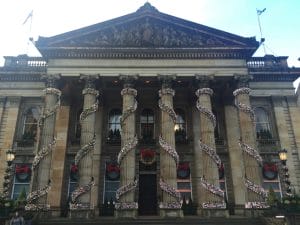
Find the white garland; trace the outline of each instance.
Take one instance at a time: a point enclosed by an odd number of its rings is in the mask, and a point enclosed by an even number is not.
[[[120,202],[115,204],[115,209],[120,210],[127,210],[138,209],[138,203],[136,202]]]
[[[136,181],[130,182],[130,183],[119,188],[118,189],[116,192],[116,198],[119,202],[121,196],[127,193],[128,192],[129,192],[136,188],[138,183],[138,180],[134,180]]]
[[[262,158],[256,149],[253,148],[248,145],[247,144],[240,141],[239,140],[239,144],[242,150],[244,151],[252,157],[261,165],[263,160]]]
[[[179,161],[179,157],[175,149],[162,138],[162,136],[159,136],[159,143],[163,150],[165,150],[174,160],[176,164],[176,166],[178,165]]]
[[[72,192],[71,197],[70,209],[73,210],[79,209],[83,209],[90,208],[90,205],[86,203],[82,203],[78,202],[78,198],[82,195],[90,191],[92,187],[94,184],[94,179],[92,178],[90,182],[87,184],[83,186],[77,188]]]
[[[86,119],[88,115],[89,115],[97,111],[98,107],[98,101],[96,101],[93,105],[88,108],[85,108],[80,115],[80,123],[82,123],[84,119]]]
[[[161,88],[163,89],[159,90],[159,97],[163,97],[161,96],[166,94],[174,96],[175,95],[175,91],[173,89],[169,88]]]
[[[25,207],[25,210],[30,211],[46,211],[50,209],[50,205],[46,204],[34,204],[33,202],[38,199],[47,194],[49,191],[51,187],[50,181],[46,186],[42,188],[35,191],[30,192],[27,197],[26,199],[27,203]]]
[[[213,90],[209,88],[200,88],[202,89],[198,89],[195,93],[197,97],[200,97],[200,95],[206,94],[210,96],[214,95],[213,94]]]
[[[95,138],[93,138],[90,142],[85,145],[76,153],[75,160],[75,165],[78,165],[80,161],[90,150],[94,149],[95,143]]]
[[[126,94],[133,95],[135,98],[137,95],[137,90],[133,88],[123,88],[121,91],[121,96],[125,95]]]
[[[118,154],[117,160],[118,164],[122,164],[121,163],[123,159],[128,153],[129,151],[133,150],[136,146],[138,142],[138,140],[136,136],[135,136],[131,139],[129,139],[129,142],[128,140],[124,146],[123,146],[121,150]]]
[[[167,193],[171,196],[175,198],[179,203],[181,199],[180,193],[173,187],[166,183],[161,179],[160,180],[160,187],[163,191]]]
[[[200,181],[202,186],[207,190],[215,195],[220,197],[223,198],[224,198],[224,191],[217,186],[209,183],[203,178],[201,178]]]
[[[208,202],[202,203],[202,208],[207,209],[226,209],[226,204],[223,200],[222,202]]]
[[[35,170],[36,168],[39,164],[42,159],[50,153],[53,149],[53,147],[56,143],[56,138],[54,138],[52,142],[47,145],[45,148],[45,146],[36,154],[38,155],[35,155],[32,165],[33,169]]]
[[[137,102],[135,99],[134,104],[134,105],[127,108],[125,109],[127,110],[124,110],[120,119],[121,126],[123,127],[126,119],[132,114],[136,111],[137,107]]]
[[[211,110],[205,107],[201,106],[201,104],[199,100],[199,98],[196,103],[196,106],[200,113],[201,113],[206,116],[209,120],[211,120],[213,127],[214,129],[216,126],[216,119],[215,115],[211,112]]]
[[[96,96],[97,98],[99,95],[99,91],[93,88],[86,88],[84,89],[83,89],[82,93],[83,95],[87,94],[91,94]]]
[[[265,202],[246,202],[245,204],[245,208],[248,209],[265,209],[271,207]]]
[[[203,143],[199,140],[199,144],[200,150],[202,150],[208,154],[211,158],[217,165],[218,166],[220,166],[222,162],[221,161],[220,157],[217,155],[215,150],[209,146]]]
[[[176,123],[177,117],[177,116],[174,110],[169,106],[161,102],[163,101],[159,100],[158,104],[159,104],[160,109],[165,112],[168,113],[168,114],[174,123]]]
[[[61,91],[55,88],[47,88],[45,89],[44,90],[45,94],[55,94],[57,97],[57,101],[53,108],[54,109],[45,109],[44,113],[41,116],[38,123],[40,127],[41,126],[44,124],[45,119],[53,115],[60,106],[61,103],[60,102]]]
[[[235,96],[242,94],[248,94],[252,91],[250,90],[252,89],[245,87],[237,89],[233,92],[234,97]]]
[[[160,202],[159,204],[159,208],[162,209],[181,209],[182,205],[180,202]]]
[[[237,105],[237,106],[239,109],[240,110],[249,115],[252,122],[253,123],[255,123],[255,113],[250,106],[246,105],[247,104],[241,103],[239,102]]]
[[[264,199],[266,199],[268,197],[268,193],[264,190],[264,188],[256,184],[249,180],[250,179],[245,178],[245,185],[247,188],[248,189],[262,197]]]

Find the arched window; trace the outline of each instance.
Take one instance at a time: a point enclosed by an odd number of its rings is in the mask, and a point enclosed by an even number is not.
[[[177,116],[176,121],[174,128],[175,134],[175,138],[176,142],[184,142],[186,139],[186,125],[185,114],[183,110],[181,109],[175,109],[175,112]]]
[[[28,141],[35,141],[36,139],[38,125],[39,115],[39,109],[36,107],[31,107],[26,111],[25,116],[24,122],[22,135],[22,139]]]
[[[120,109],[112,109],[109,114],[108,134],[108,137],[109,141],[119,141],[121,137],[121,128],[120,119],[122,115],[122,113]]]
[[[150,141],[154,139],[154,115],[153,110],[149,109],[144,109],[141,114],[140,122],[141,126],[141,136],[144,141]]]
[[[256,126],[256,131],[258,140],[259,139],[272,139],[272,136],[270,122],[268,114],[266,110],[260,107],[256,107],[258,108],[255,108]]]

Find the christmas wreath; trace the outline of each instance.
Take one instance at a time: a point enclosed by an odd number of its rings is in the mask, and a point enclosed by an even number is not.
[[[219,179],[223,179],[225,174],[224,171],[224,164],[222,163],[218,166],[219,178]]]
[[[268,180],[273,180],[277,178],[278,174],[278,169],[275,163],[265,163],[263,164],[262,173],[264,178]]]
[[[118,180],[120,177],[120,169],[118,165],[116,164],[118,163],[107,163],[106,166],[106,178],[109,180],[113,180],[111,181]]]
[[[78,171],[79,173],[78,165],[72,164],[70,170],[70,178],[72,182],[77,182],[79,178],[79,176]]]
[[[150,165],[154,163],[155,162],[155,158],[156,152],[154,150],[150,149],[142,149],[140,152],[140,158],[142,163],[146,165]]]
[[[177,170],[177,177],[180,179],[185,179],[189,178],[190,174],[190,170],[189,163],[187,162],[181,162],[183,163],[179,163]]]
[[[29,165],[23,164],[19,165],[16,165],[15,171],[16,177],[16,179],[20,182],[26,182],[30,181],[31,175],[31,167],[30,169]]]

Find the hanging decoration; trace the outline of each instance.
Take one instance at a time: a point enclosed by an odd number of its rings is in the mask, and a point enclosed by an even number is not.
[[[55,88],[53,88],[49,87],[49,88],[44,89],[45,94],[53,94],[57,96],[57,101],[53,108],[52,109],[48,109],[46,108],[43,113],[40,117],[39,121],[38,123],[40,127],[44,124],[45,119],[55,114],[57,109],[59,108],[61,103],[60,100],[61,95],[61,91]]]
[[[77,182],[79,178],[79,174],[78,174],[79,172],[78,165],[76,165],[75,163],[71,165],[70,172],[70,178],[72,182]]]
[[[94,178],[92,177],[90,182],[86,185],[79,187],[74,190],[71,195],[70,209],[73,210],[87,209],[91,209],[90,203],[81,203],[78,199],[80,196],[90,191],[92,187],[94,184]]]
[[[15,169],[16,179],[20,182],[26,182],[30,181],[31,175],[31,168],[28,166],[30,165],[24,164],[19,165],[21,164],[17,165],[16,165]]]
[[[54,146],[56,143],[56,138],[54,137],[53,141],[46,146],[45,146],[38,152],[34,158],[32,165],[33,169],[35,170],[38,165],[39,165],[40,161],[50,153],[51,153],[54,148]]]
[[[129,152],[134,149],[135,149],[136,146],[138,142],[138,140],[136,136],[135,137],[129,140],[122,148],[118,155],[117,160],[118,164],[120,165],[123,159],[128,153]]]
[[[46,211],[50,209],[50,205],[48,204],[35,204],[34,201],[35,201],[48,193],[51,187],[51,182],[49,181],[47,185],[44,187],[35,191],[29,193],[26,199],[27,203],[25,206],[25,210],[30,211]]]
[[[137,187],[138,181],[137,179],[132,182],[119,188],[116,193],[116,200],[119,201],[121,196],[122,196],[129,192],[134,190]],[[115,204],[115,208],[118,209],[122,210],[129,209],[137,209],[138,207],[138,203],[136,202],[118,202]]]
[[[155,159],[156,152],[154,150],[150,149],[142,149],[140,152],[140,159],[143,164],[148,165],[152,165],[155,161],[156,157]]]
[[[120,120],[121,126],[122,127],[123,127],[126,119],[132,114],[136,111],[137,107],[137,102],[138,101],[134,100],[134,105],[127,107],[123,112]],[[135,89],[131,88],[123,88],[121,92],[121,96],[126,95],[124,94],[129,94],[134,96],[135,98],[137,95],[137,91]]]
[[[248,189],[262,197],[264,199],[266,199],[268,195],[268,194],[264,189],[264,188],[256,184],[249,180],[250,179],[245,178],[245,185],[247,188]]]
[[[179,157],[175,149],[162,138],[162,136],[160,136],[159,139],[159,143],[163,150],[165,150],[174,160],[176,164],[177,165],[178,165],[179,159]]]
[[[248,209],[266,209],[270,207],[266,202],[246,202],[245,204],[245,208]]]
[[[120,176],[120,169],[118,165],[116,164],[118,163],[107,163],[106,166],[106,178],[109,180],[116,181],[114,180],[119,180]]]
[[[251,107],[245,104],[240,102],[236,102],[236,105],[240,111],[244,112],[244,113],[248,114],[253,124],[255,123],[255,114]],[[244,88],[240,88],[234,91],[233,94],[235,97],[241,94],[246,94],[248,95],[251,91],[251,89],[250,88],[242,87]]]
[[[181,164],[180,162],[177,168],[177,178],[182,179],[188,179],[190,176],[190,167],[188,162],[182,162]]]
[[[174,109],[165,104],[160,101],[162,100],[159,100],[159,106],[161,110],[167,113],[168,113],[168,114],[174,123],[176,123],[177,116],[174,110],[172,110]]]
[[[159,207],[162,209],[180,209],[181,207],[181,198],[180,194],[175,188],[164,182],[162,178],[160,180],[160,188],[169,195],[175,198],[175,201],[171,202],[160,202]]]
[[[268,180],[273,180],[277,178],[278,174],[278,169],[276,164],[274,163],[272,163],[268,162],[270,163],[265,163],[263,164],[262,173],[264,178]]]
[[[81,159],[90,151],[94,149],[95,143],[96,142],[95,137],[90,141],[90,142],[83,146],[76,154],[75,158],[74,162],[75,160],[75,165],[78,165]]]
[[[263,160],[262,159],[262,158],[256,149],[255,149],[251,147],[245,143],[244,143],[241,141],[239,141],[239,144],[242,150],[248,154],[255,159],[256,159],[256,160],[259,164],[260,165],[261,165]]]
[[[202,150],[207,154],[209,155],[211,159],[215,162],[218,167],[221,165],[221,161],[218,155],[217,155],[215,150],[209,146],[205,144],[199,140],[199,144],[200,150]]]

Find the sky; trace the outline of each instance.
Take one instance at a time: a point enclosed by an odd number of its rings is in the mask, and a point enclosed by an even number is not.
[[[262,35],[265,39],[265,52],[263,47],[259,48],[254,56],[262,56],[266,54],[272,54],[276,56],[289,56],[288,62],[289,66],[300,67],[300,62],[298,59],[300,56],[300,24],[300,0],[149,0],[148,2],[154,6],[161,12],[165,13],[201,24],[246,37],[250,37],[255,36],[259,42],[261,36],[258,24],[256,9],[266,9],[260,16],[260,21],[262,29]],[[134,12],[148,0],[38,0],[3,0],[0,9],[0,25],[1,29],[0,42],[0,67],[4,62],[3,56],[16,56],[20,54],[27,54],[32,56],[39,55],[38,51],[34,47],[32,43],[28,41],[31,36],[36,41],[40,35],[48,37],[101,22],[130,13]],[[33,9],[33,16],[24,25],[23,23]]]

